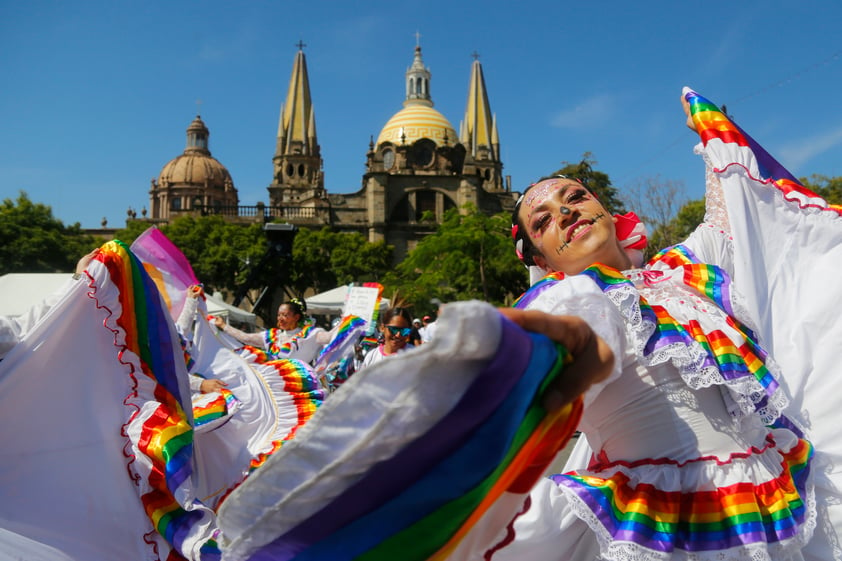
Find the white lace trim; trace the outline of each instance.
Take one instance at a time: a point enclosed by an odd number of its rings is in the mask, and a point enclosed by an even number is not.
[[[701,156],[705,164],[705,182],[706,186],[705,197],[705,211],[704,222],[727,233],[730,233],[730,225],[722,187],[719,177],[715,170],[709,154],[703,149],[701,142],[694,148],[694,152]]]
[[[726,314],[714,303],[700,296],[667,272],[661,281],[651,286],[639,289],[635,284],[641,284],[644,278],[644,270],[632,270],[623,272],[634,284],[614,285],[604,293],[617,308],[625,320],[627,333],[637,355],[645,366],[653,366],[669,361],[676,367],[685,383],[693,390],[718,385],[727,391],[722,393],[732,416],[738,419],[755,413],[759,414],[765,424],[769,424],[779,417],[788,403],[788,399],[780,387],[769,397],[765,407],[756,407],[767,395],[765,389],[753,376],[744,376],[735,380],[725,380],[716,364],[704,365],[710,356],[698,342],[678,342],[663,347],[648,355],[644,354],[645,346],[656,329],[656,323],[644,319],[640,307],[639,298],[643,293],[648,301],[665,307],[673,317],[680,316],[681,308],[695,307],[698,316],[704,316],[707,324],[714,324],[726,334],[734,331],[726,322]],[[775,379],[780,379],[778,366],[766,356],[765,365]],[[738,348],[740,342],[732,340]],[[742,308],[741,315],[747,315]]]

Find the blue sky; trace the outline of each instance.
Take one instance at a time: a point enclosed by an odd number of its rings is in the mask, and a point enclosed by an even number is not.
[[[50,205],[59,220],[95,229],[104,216],[111,227],[124,225],[127,209],[148,206],[150,180],[185,148],[185,129],[198,111],[209,128],[211,153],[230,170],[242,204],[267,201],[280,107],[286,92],[298,40],[304,40],[328,192],[356,192],[360,187],[369,140],[401,106],[404,96],[404,72],[411,62],[418,31],[425,63],[432,71],[431,92],[435,106],[457,127],[464,114],[472,52],[480,53],[493,112],[497,115],[505,174],[511,175],[515,190],[589,152],[620,191],[648,179],[680,182],[692,199],[702,196],[702,163],[692,154],[693,134],[685,128],[678,100],[682,86],[688,85],[717,104],[725,104],[736,121],[796,175],[842,176],[842,108],[836,95],[842,88],[842,2],[757,1],[692,3],[672,1],[630,2],[503,1],[351,2],[228,1],[6,2],[0,8],[0,199],[13,198],[23,189],[34,201]]]

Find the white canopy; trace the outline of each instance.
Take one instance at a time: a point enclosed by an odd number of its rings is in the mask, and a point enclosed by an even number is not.
[[[43,301],[49,296],[60,288],[72,278],[71,273],[11,273],[0,276],[0,315],[13,317],[24,314],[27,310]]]
[[[349,291],[351,287],[347,285],[338,287],[316,295],[305,298],[307,309],[307,313],[312,314],[341,315],[344,309]],[[389,307],[389,300],[385,298],[381,298],[380,307],[381,312]]]
[[[11,317],[22,315],[32,307],[39,304],[52,294],[62,288],[71,278],[71,273],[11,273],[0,276],[0,315]],[[208,313],[222,317],[229,317],[233,320],[254,325],[256,321],[256,315],[225,303],[219,295],[206,295]]]
[[[236,321],[255,325],[256,321],[256,315],[224,302],[220,294],[218,292],[211,295],[206,294],[206,303],[208,314],[230,319]]]

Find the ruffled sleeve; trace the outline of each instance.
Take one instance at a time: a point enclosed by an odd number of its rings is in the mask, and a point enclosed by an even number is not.
[[[623,356],[625,352],[626,340],[623,320],[616,308],[605,295],[589,278],[574,276],[555,281],[550,280],[537,284],[521,298],[519,308],[538,310],[555,315],[573,315],[584,319],[609,346],[617,358]],[[616,360],[611,374],[603,381],[592,386],[584,396],[585,407],[593,401],[602,389],[620,376],[622,365],[620,360]]]
[[[721,182],[718,175],[715,171],[710,158],[701,143],[694,148],[694,152],[703,158],[705,165],[705,214],[703,222],[698,226],[682,244],[693,252],[700,262],[716,265],[732,275],[734,271],[733,240],[731,235],[729,217]]]

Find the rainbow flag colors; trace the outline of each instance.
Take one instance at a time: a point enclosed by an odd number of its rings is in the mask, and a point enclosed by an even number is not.
[[[329,410],[320,411],[292,443],[251,476],[219,509],[224,533],[237,536],[237,543],[229,543],[231,554],[251,559],[296,560],[403,559],[407,560],[444,559],[470,536],[472,529],[503,495],[525,495],[575,429],[582,411],[579,399],[558,411],[547,413],[540,399],[547,386],[562,372],[567,353],[544,337],[526,333],[485,304],[489,318],[466,313],[471,322],[497,321],[502,327],[499,341],[484,341],[491,353],[481,370],[462,381],[454,402],[439,413],[424,405],[427,417],[406,411],[413,406],[367,396],[374,386],[396,381],[395,390],[414,405],[419,396],[400,393],[402,384],[442,385],[436,380],[461,379],[459,351],[447,349],[448,361],[421,352],[435,353],[442,342],[386,360],[353,377],[324,403]],[[340,440],[347,453],[325,445],[325,455],[374,454],[359,451],[359,447],[377,449],[385,439],[402,438],[403,444],[388,444],[387,456],[367,466],[364,459],[353,463],[360,476],[332,484],[331,471],[341,475],[347,463],[310,457],[323,439],[337,438],[325,424],[341,420],[350,423],[348,437]],[[286,524],[278,524],[260,514],[268,503],[254,504],[247,497],[258,496],[263,485],[286,490],[284,481],[299,486],[327,485],[331,492],[316,494],[320,509],[307,499],[305,509],[296,508],[299,491],[282,492],[271,512],[284,518]],[[298,473],[299,449],[316,470],[325,470],[314,480],[314,473]],[[423,424],[423,430],[389,421],[395,415],[411,415],[411,425]],[[446,325],[448,314],[458,314],[462,303],[453,303],[439,321]],[[353,421],[371,422],[371,432]],[[291,521],[288,514],[294,511],[302,515]],[[239,519],[247,525],[241,529],[236,525]],[[390,392],[382,386],[375,393]],[[394,432],[394,438],[381,432]]]
[[[272,442],[271,447],[268,451],[261,453],[251,461],[250,470],[256,469],[265,463],[266,459],[279,450],[283,444],[293,438],[298,430],[309,421],[323,401],[325,396],[324,390],[320,386],[310,367],[301,361],[294,359],[283,359],[262,362],[261,370],[264,377],[271,376],[275,377],[283,382],[283,390],[289,397],[297,413],[297,421],[285,436]]]
[[[663,491],[650,484],[632,482],[626,472],[615,469],[619,464],[593,466],[589,472],[608,470],[611,475],[606,478],[571,473],[551,476],[555,482],[571,490],[598,518],[613,540],[620,542],[631,542],[657,552],[670,553],[676,550],[691,552],[715,551],[744,546],[754,543],[773,544],[793,538],[805,522],[807,506],[801,498],[808,495],[805,490],[809,473],[809,462],[813,454],[812,446],[806,440],[800,440],[782,459],[780,477],[756,485],[750,482],[743,482],[710,490],[698,490],[690,492]],[[775,442],[769,437],[771,447]]]
[[[741,386],[740,382],[747,377],[755,379],[761,391],[747,395],[735,395],[738,402],[751,401],[744,406],[747,410],[743,413],[767,411],[770,418],[764,420],[770,424],[780,411],[782,397],[780,385],[765,365],[766,351],[759,346],[752,331],[734,319],[730,299],[730,276],[719,267],[695,262],[696,258],[687,247],[679,245],[660,252],[650,261],[649,267],[662,264],[669,268],[682,270],[682,282],[725,312],[724,321],[733,330],[730,335],[719,329],[707,330],[694,320],[679,322],[662,306],[649,303],[644,296],[639,296],[638,309],[643,321],[655,326],[645,345],[644,356],[655,356],[659,351],[677,344],[702,347],[706,357],[703,363],[693,368],[716,368],[721,375],[720,383],[731,389]],[[617,270],[600,263],[586,269],[580,274],[589,278],[606,294],[619,289],[636,295],[637,291],[632,281]],[[525,308],[543,292],[564,279],[563,273],[553,273],[543,278],[515,302],[515,307]]]
[[[115,322],[123,332],[123,338],[115,334],[115,343],[121,346],[120,355],[129,352],[136,355],[140,370],[134,372],[135,394],[126,398],[126,403],[138,409],[122,430],[130,439],[131,455],[128,470],[135,479],[146,512],[158,534],[177,551],[190,551],[195,533],[214,516],[198,502],[182,502],[176,497],[183,496],[182,487],[189,484],[192,468],[193,430],[187,413],[190,409],[190,398],[180,346],[166,306],[154,282],[135,255],[120,241],[105,243],[95,258],[106,267],[111,282],[119,288],[119,299],[122,312]],[[205,543],[209,560],[218,555],[218,549]]]
[[[239,402],[232,392],[223,388],[213,394],[211,399],[202,402],[198,404],[194,402],[193,407],[194,427],[197,428],[205,426],[223,419],[235,410]]]
[[[755,181],[772,185],[779,189],[787,200],[796,201],[803,208],[808,206],[842,214],[842,205],[829,205],[818,195],[805,187],[758,143],[725,115],[716,105],[692,90],[685,89],[684,96],[690,105],[691,116],[702,141],[706,147],[713,140],[742,147],[750,151],[751,160],[733,162],[727,165],[738,165],[744,168]],[[726,168],[714,170],[718,172],[725,171]]]
[[[276,358],[282,358],[289,355],[293,351],[298,349],[298,340],[306,338],[312,329],[314,325],[305,325],[288,340],[283,341],[282,330],[275,328],[271,328],[265,331],[265,345],[268,353]]]

